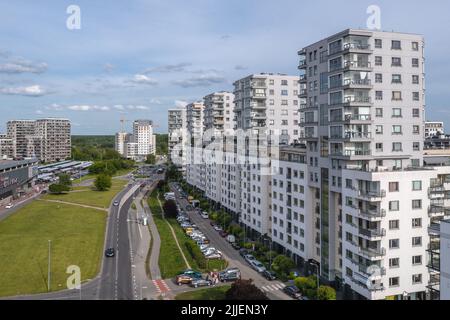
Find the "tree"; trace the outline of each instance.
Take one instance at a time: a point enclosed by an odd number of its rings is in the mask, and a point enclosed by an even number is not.
[[[312,275],[308,277],[299,277],[294,279],[294,284],[298,287],[302,294],[306,296],[311,299],[315,297],[316,296],[317,286],[317,281],[316,276]]]
[[[168,199],[170,200],[165,201],[163,205],[163,207],[164,213],[166,218],[176,218],[178,213],[177,206],[174,200]]]
[[[226,293],[225,300],[268,300],[266,294],[253,284],[253,280],[249,279],[250,280],[243,280],[241,279],[234,282],[231,287]]]
[[[273,262],[272,266],[274,270],[282,274],[289,274],[290,270],[294,268],[296,266],[295,265],[294,261],[290,258],[286,256],[282,255],[277,255],[273,261]]]
[[[97,177],[94,184],[97,190],[100,191],[105,191],[111,188],[112,184],[112,181],[111,176],[103,174],[101,174],[97,176]]]
[[[328,286],[320,285],[317,291],[317,300],[336,300],[336,292],[334,288]]]
[[[147,164],[154,165],[156,163],[156,159],[155,155],[151,154],[147,155],[147,157],[145,163]]]
[[[51,184],[49,187],[49,191],[54,194],[61,194],[70,191],[70,187],[62,184]]]
[[[66,186],[70,186],[72,185],[71,176],[68,174],[59,174],[58,179],[59,177],[59,184],[62,185]]]

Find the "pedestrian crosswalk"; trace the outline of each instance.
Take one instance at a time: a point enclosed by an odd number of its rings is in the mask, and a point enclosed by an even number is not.
[[[277,282],[275,283],[261,287],[262,290],[266,292],[274,291],[279,290],[281,290],[286,286],[282,283]]]
[[[156,289],[159,293],[162,293],[170,291],[170,289],[167,284],[164,280],[159,280],[160,279],[156,280],[152,280],[153,284],[155,285]]]

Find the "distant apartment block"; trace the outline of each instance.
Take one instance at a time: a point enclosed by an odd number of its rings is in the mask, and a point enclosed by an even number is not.
[[[119,132],[115,134],[115,150],[123,156],[123,157],[137,161],[145,161],[148,155],[156,153],[156,137],[153,133],[153,124],[151,120],[135,120],[133,123],[133,133]]]
[[[118,132],[115,136],[115,150],[124,157],[126,153],[127,143],[130,143],[132,139],[132,135],[130,133],[122,132]]]
[[[425,122],[425,138],[429,138],[437,136],[445,135],[444,124],[443,122],[435,122],[427,121],[429,122]]]
[[[12,139],[7,136],[6,134],[0,134],[0,159],[9,159],[13,158],[14,151],[13,147],[13,143]]]
[[[71,128],[70,121],[66,119],[48,118],[47,119],[31,120],[13,120],[7,122],[7,137],[12,140],[12,157],[17,158],[25,158],[36,157],[43,162],[54,162],[67,159],[71,157]]]
[[[185,151],[186,129],[187,124],[186,121],[186,110],[181,108],[177,109],[168,109],[168,145],[169,159],[174,162],[176,162],[178,167],[184,171],[186,161],[185,157],[186,149]]]

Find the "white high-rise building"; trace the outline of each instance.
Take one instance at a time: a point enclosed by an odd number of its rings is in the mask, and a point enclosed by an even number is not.
[[[120,155],[125,156],[126,154],[126,144],[130,142],[132,137],[132,135],[128,133],[124,132],[117,132],[115,136],[115,149]]]
[[[187,134],[186,111],[185,109],[168,109],[168,146],[169,158],[174,162],[184,171],[185,169],[186,157],[185,152],[186,154],[185,146]]]
[[[240,167],[240,221],[248,228],[251,233],[261,235],[271,235],[270,199],[267,195],[270,191],[270,180],[269,143],[288,144],[300,139],[299,116],[299,77],[279,74],[263,74],[254,74],[234,82],[236,129],[245,131],[247,135],[250,135],[249,139],[238,145],[236,149]],[[253,136],[258,134],[267,136],[265,138]],[[245,139],[239,135],[237,139]]]
[[[431,138],[440,135],[445,135],[444,123],[442,122],[432,121],[428,121],[426,122],[425,123],[425,138]]]
[[[204,129],[203,126],[203,112],[204,106],[203,102],[195,102],[187,105],[186,108],[186,130],[187,134],[186,145],[186,178],[188,182],[203,191],[205,190],[205,166],[203,162],[202,138]]]
[[[148,155],[156,153],[156,137],[153,133],[153,126],[151,120],[135,120],[133,123],[133,140],[132,142],[137,144],[137,153],[133,155],[128,156],[136,160],[141,161],[145,160]],[[131,150],[135,150],[134,148]]]

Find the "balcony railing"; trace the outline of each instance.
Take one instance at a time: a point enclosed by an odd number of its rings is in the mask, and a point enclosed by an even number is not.
[[[369,97],[351,96],[347,96],[345,97],[344,98],[344,103],[371,103],[371,98]]]
[[[368,61],[364,62],[360,61],[345,61],[344,64],[344,68],[371,68],[371,63]]]
[[[304,68],[306,68],[307,64],[306,60],[300,60],[299,63],[298,69],[299,67],[299,69]]]
[[[369,79],[344,79],[343,84],[344,86],[351,85],[359,85],[370,86],[371,84],[371,80]]]
[[[371,199],[372,198],[382,198],[386,197],[386,191],[384,190],[359,190],[358,192],[358,196]]]
[[[359,214],[364,218],[369,219],[373,219],[382,218],[386,217],[386,211],[385,209],[377,210],[367,210],[369,209],[363,210],[359,209]]]
[[[344,137],[347,139],[371,139],[371,133],[369,132],[358,132],[348,131],[344,133]]]
[[[307,77],[305,73],[304,75],[300,75],[300,79],[298,79],[302,82],[307,81]]]
[[[359,253],[364,256],[371,258],[374,258],[381,257],[385,256],[386,252],[385,248],[379,248],[375,249],[369,248],[365,248],[359,247]]]
[[[351,42],[349,43],[345,43],[343,46],[343,50],[355,49],[360,50],[370,50],[371,48],[370,44],[366,44],[356,43]]]
[[[371,115],[366,115],[353,114],[349,115],[345,115],[345,121],[371,121]]]
[[[384,237],[386,234],[386,230],[384,229],[367,229],[359,227],[359,234],[371,238],[375,238]]]

